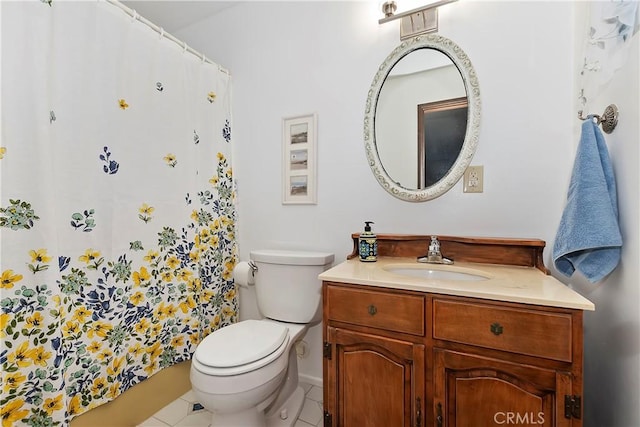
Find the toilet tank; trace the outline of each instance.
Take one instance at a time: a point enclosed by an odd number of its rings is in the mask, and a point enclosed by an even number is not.
[[[257,303],[261,312],[265,317],[275,320],[294,323],[308,323],[319,320],[321,316],[322,282],[318,279],[318,275],[330,267],[334,259],[334,255],[330,253],[286,250],[256,250],[250,252],[250,259],[254,262],[258,269],[255,275],[255,286]]]

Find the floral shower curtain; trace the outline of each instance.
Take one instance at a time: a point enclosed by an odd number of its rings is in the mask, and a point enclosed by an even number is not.
[[[106,2],[59,2],[53,1],[2,2],[2,129],[0,147],[0,361],[2,369],[0,412],[2,425],[65,426],[71,418],[112,399],[165,367],[189,359],[203,335],[236,321],[238,304],[231,272],[237,260],[235,195],[231,166],[230,78],[226,72],[194,55]]]

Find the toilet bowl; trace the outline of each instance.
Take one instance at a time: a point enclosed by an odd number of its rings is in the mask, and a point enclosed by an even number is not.
[[[294,344],[305,335],[310,322],[317,320],[321,298],[321,283],[316,276],[332,264],[333,254],[310,252],[270,251],[253,251],[250,256],[257,267],[255,282],[258,306],[266,318],[261,320],[245,320],[218,330],[203,339],[193,355],[190,375],[193,391],[199,403],[213,413],[213,427],[293,427],[304,403],[304,391],[298,384],[297,357]],[[261,294],[270,296],[261,298]]]
[[[307,326],[299,324],[287,324],[266,319],[264,320],[246,320],[220,330],[221,335],[212,334],[211,339],[203,342],[196,351],[192,360],[191,377],[192,388],[200,403],[214,413],[214,427],[259,427],[275,425],[266,423],[267,417],[264,412],[277,396],[276,391],[283,385],[288,369],[297,369],[297,360],[293,357],[293,364],[290,359],[296,352],[291,350],[296,340],[306,332]],[[294,420],[299,414],[296,409],[280,408],[277,414],[279,419],[282,413]],[[289,376],[290,387],[297,388],[297,373]],[[230,356],[238,356],[237,363],[230,357],[221,356],[220,348],[225,348]],[[231,336],[236,333],[239,339]]]

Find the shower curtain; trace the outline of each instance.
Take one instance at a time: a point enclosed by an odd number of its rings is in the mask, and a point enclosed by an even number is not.
[[[229,73],[191,53],[107,2],[2,1],[2,94],[0,158],[0,361],[2,368],[0,415],[3,427],[15,425],[50,426],[67,425],[71,418],[110,400],[164,368],[190,358],[198,342],[210,332],[236,321],[238,304],[231,271],[237,261],[235,193],[231,165],[232,138]]]

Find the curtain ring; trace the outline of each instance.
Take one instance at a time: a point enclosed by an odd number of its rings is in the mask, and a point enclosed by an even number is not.
[[[163,28],[161,26],[160,31],[160,40],[162,40],[162,37],[163,39],[165,33]]]
[[[133,9],[132,12],[132,23],[136,21],[137,20],[139,16],[135,9]]]
[[[206,54],[202,53],[202,59],[201,57],[202,63],[205,63],[206,60],[205,55]]]
[[[183,53],[186,53],[187,49],[187,43],[185,42],[183,42]]]

